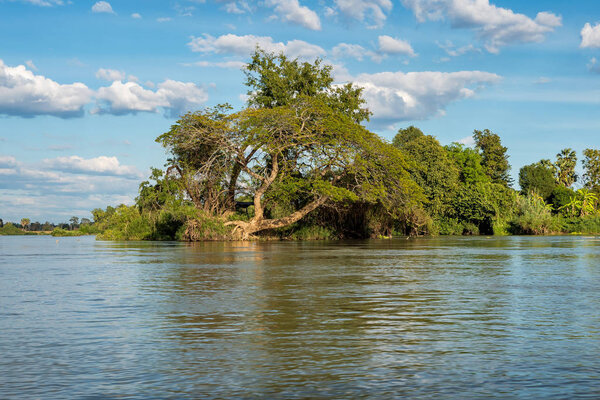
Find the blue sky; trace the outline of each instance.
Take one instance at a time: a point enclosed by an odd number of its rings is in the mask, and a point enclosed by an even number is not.
[[[169,128],[182,113],[227,101],[240,109],[244,104],[244,76],[240,69],[257,43],[263,48],[307,60],[320,57],[332,65],[337,83],[352,82],[361,86],[373,115],[369,128],[390,140],[398,129],[413,124],[447,144],[457,140],[468,143],[473,129],[487,129],[497,132],[508,148],[515,178],[520,167],[543,158],[553,158],[565,146],[577,150],[600,147],[600,5],[596,0],[527,2],[512,0],[238,0],[122,1],[0,0],[0,217],[6,221],[27,217],[39,221],[65,222],[71,216],[90,217],[90,209],[133,202],[140,181],[147,176],[150,166],[162,167],[167,155],[154,139]]]

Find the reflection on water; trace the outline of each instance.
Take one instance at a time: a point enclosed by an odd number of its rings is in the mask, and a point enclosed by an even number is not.
[[[135,243],[98,242],[88,238],[0,237],[0,398],[321,398],[591,398],[600,398],[600,237],[431,238],[341,242]]]

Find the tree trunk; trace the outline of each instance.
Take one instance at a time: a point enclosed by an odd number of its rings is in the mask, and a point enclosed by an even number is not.
[[[246,222],[242,221],[231,221],[225,225],[235,225],[234,234],[237,232],[242,240],[246,240],[250,238],[253,233],[269,229],[275,229],[287,226],[298,221],[311,212],[323,204],[329,199],[325,196],[316,199],[306,205],[288,216],[276,219],[258,219],[254,218],[250,221]]]

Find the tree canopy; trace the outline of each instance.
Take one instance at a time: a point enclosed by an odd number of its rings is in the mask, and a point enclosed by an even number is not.
[[[501,141],[499,136],[488,129],[481,131],[475,129],[473,136],[477,148],[481,151],[482,159],[482,165],[493,183],[498,183],[510,186],[512,180],[509,175],[510,167],[506,147],[502,146]]]
[[[550,168],[540,163],[536,163],[522,167],[519,172],[519,183],[522,193],[526,195],[533,192],[545,199],[549,198],[553,191],[556,185],[553,172]]]
[[[421,201],[421,191],[406,171],[407,164],[402,153],[359,124],[369,113],[361,108],[360,90],[347,86],[340,88],[333,87],[329,67],[319,63],[309,64],[257,51],[248,67],[248,84],[251,88],[250,107],[234,113],[227,105],[184,115],[170,130],[157,139],[171,154],[168,166],[168,178],[177,180],[196,207],[210,213],[222,215],[235,210],[236,199],[251,198],[254,215],[248,220],[239,219],[227,221],[243,239],[260,230],[279,228],[293,223],[327,202],[363,201],[380,204],[391,213]],[[285,199],[294,206],[288,213],[275,218],[270,215],[269,208]]]

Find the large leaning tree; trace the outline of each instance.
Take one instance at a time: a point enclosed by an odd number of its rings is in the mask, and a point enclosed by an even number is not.
[[[422,200],[422,192],[406,171],[406,162],[401,152],[359,124],[369,115],[360,96],[360,90],[349,85],[334,87],[330,67],[315,63],[302,63],[285,57],[257,51],[247,69],[251,91],[248,108],[234,113],[229,106],[223,106],[186,114],[167,132],[156,139],[171,152],[167,176],[179,180],[188,197],[198,209],[215,216],[223,217],[233,229],[234,236],[245,239],[260,231],[288,226],[326,203],[361,201],[381,205],[392,214],[416,205]],[[251,218],[235,218],[235,206],[240,199],[250,199],[254,209]],[[287,215],[270,216],[270,206],[283,200],[294,207]]]

